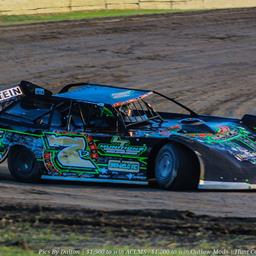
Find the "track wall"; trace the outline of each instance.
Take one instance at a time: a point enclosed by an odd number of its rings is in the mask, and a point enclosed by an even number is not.
[[[256,7],[256,0],[39,0],[0,0],[0,15],[36,14],[43,13],[47,13],[66,12],[84,10],[111,9],[208,9],[233,8],[252,7]]]

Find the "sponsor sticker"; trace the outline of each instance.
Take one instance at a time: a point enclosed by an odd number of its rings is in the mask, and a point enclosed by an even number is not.
[[[45,95],[45,90],[42,88],[35,88],[35,95]]]
[[[139,146],[135,146],[131,145],[130,144],[129,140],[123,140],[119,137],[118,136],[114,136],[111,141],[111,143],[103,143],[99,144],[98,148],[102,150],[105,153],[112,154],[116,154],[135,155],[140,155],[147,150],[146,145]]]
[[[22,95],[22,92],[19,86],[18,86],[16,87],[15,87],[1,91],[0,92],[0,101],[3,101],[13,97],[16,97]]]
[[[115,93],[112,94],[112,98],[115,99],[119,99],[129,97],[133,94],[133,91],[129,90],[127,91]]]
[[[108,164],[108,168],[110,171],[114,171],[131,172],[139,172],[140,168],[140,164],[137,162],[131,161],[113,160],[109,160]]]

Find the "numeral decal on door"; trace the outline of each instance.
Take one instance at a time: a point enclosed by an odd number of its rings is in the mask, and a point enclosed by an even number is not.
[[[83,137],[76,137],[49,135],[47,135],[47,139],[49,147],[52,149],[54,148],[57,152],[57,157],[58,161],[63,167],[67,167],[72,169],[72,167],[76,169],[78,168],[85,169],[96,169],[95,165],[90,158],[90,152],[85,151],[87,147],[87,143],[85,138]],[[83,152],[83,157],[82,155]]]

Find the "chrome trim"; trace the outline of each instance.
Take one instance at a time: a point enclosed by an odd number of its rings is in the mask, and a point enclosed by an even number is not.
[[[202,158],[202,154],[200,152],[196,151],[194,151],[196,155],[199,162],[200,170],[200,178],[202,181],[205,177],[205,166],[204,162]]]
[[[213,181],[208,181],[200,180],[200,182],[198,186],[199,189],[212,189],[229,190],[245,190],[256,189],[256,184],[251,184],[244,182],[231,182]]]
[[[144,185],[148,185],[148,181],[139,181],[121,180],[106,179],[90,178],[83,178],[69,177],[55,176],[43,175],[42,174],[41,179],[47,180],[51,180],[62,181],[60,180],[68,181],[72,181],[89,182],[97,182],[108,183],[123,184],[127,184]]]

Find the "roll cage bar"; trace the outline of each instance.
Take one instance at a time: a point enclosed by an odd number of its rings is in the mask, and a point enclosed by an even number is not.
[[[193,117],[197,117],[198,115],[198,114],[188,107],[186,106],[174,99],[164,95],[156,91],[153,91],[153,93],[162,97],[174,103],[184,109],[188,111]]]
[[[90,123],[91,120],[84,114],[84,111],[82,111],[82,105],[86,103],[74,100],[73,100],[67,99],[69,100],[66,100],[67,105],[65,111],[67,111],[68,112],[66,117],[67,121],[66,125],[67,131],[70,131],[71,129],[71,123],[73,115],[73,108],[75,104],[77,104],[78,112],[78,113],[83,125],[83,129],[84,131],[87,129],[91,129],[95,128],[95,132],[97,129],[97,128],[91,126]],[[48,126],[50,129],[52,126],[52,121],[54,113],[55,110],[63,104],[63,101],[59,101],[49,110],[48,114],[50,114]],[[112,132],[114,127],[116,132],[117,131],[123,130],[123,128],[124,128],[122,123],[118,122],[118,114],[117,117],[117,121],[115,125],[116,126],[111,128]],[[99,106],[102,107],[110,107],[111,109],[111,106],[104,105],[106,106]],[[95,104],[88,103],[89,105],[93,105]]]

